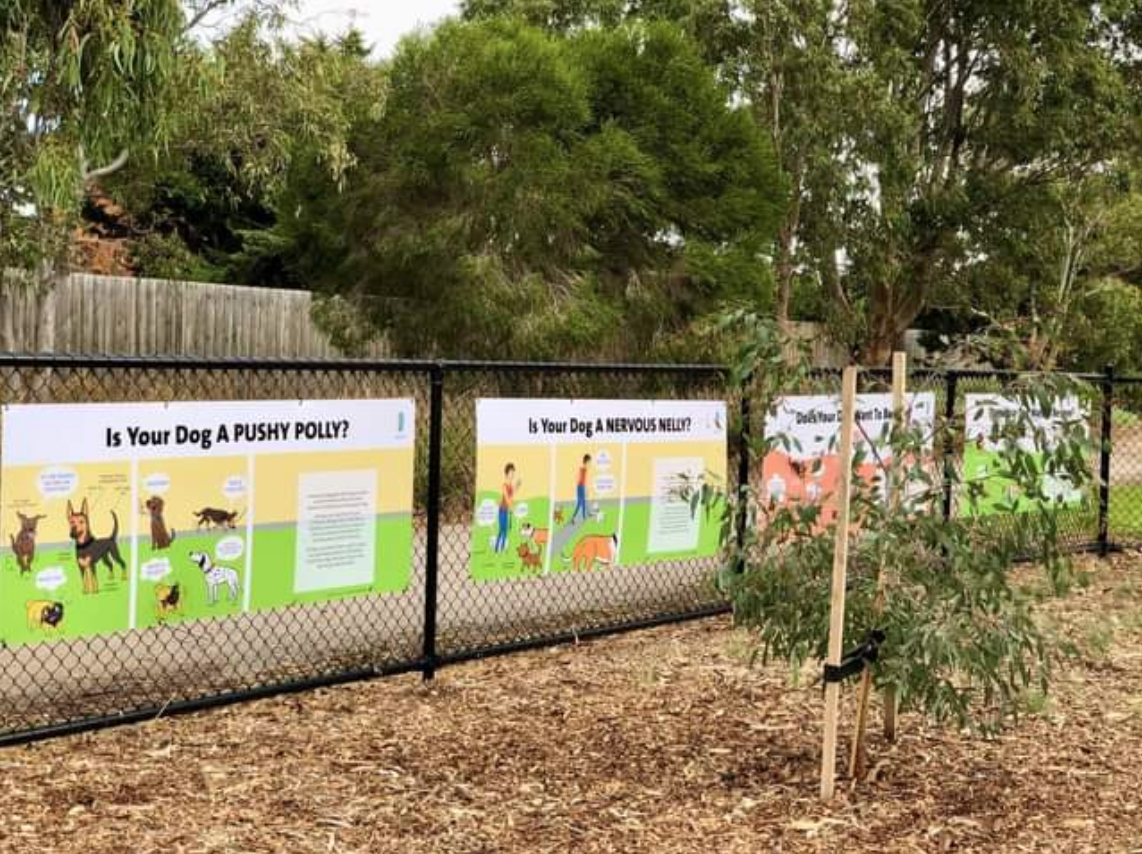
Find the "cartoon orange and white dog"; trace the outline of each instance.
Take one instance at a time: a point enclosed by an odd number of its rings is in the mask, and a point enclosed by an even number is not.
[[[611,535],[595,535],[585,536],[576,543],[569,558],[566,554],[561,556],[565,564],[570,564],[572,569],[576,571],[593,569],[597,566],[610,566],[617,562],[619,551],[619,542],[617,534]]]

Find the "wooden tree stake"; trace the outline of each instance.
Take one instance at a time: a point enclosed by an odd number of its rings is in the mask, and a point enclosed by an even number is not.
[[[847,367],[843,375],[839,461],[839,480],[837,494],[837,513],[831,597],[830,622],[827,663],[836,666],[840,664],[843,651],[843,640],[850,512],[850,498],[852,474],[853,439],[858,367]],[[830,682],[825,685],[824,727],[820,793],[823,800],[832,799],[835,789],[836,756],[838,727],[840,683]]]
[[[865,734],[872,683],[872,669],[866,666],[862,674],[858,695],[857,717],[851,750],[849,769],[851,778],[855,781],[862,780],[866,772]],[[892,391],[893,419],[893,429],[902,425],[905,417],[906,367],[906,354],[897,351],[893,357]],[[886,479],[886,494],[889,512],[894,514],[901,506],[899,485],[894,475],[903,461],[893,458],[883,474]],[[885,689],[884,699],[885,713],[885,735],[890,741],[895,739],[895,693],[890,687]],[[873,612],[878,615],[883,612],[888,582],[887,575],[881,566],[878,571],[878,591]]]

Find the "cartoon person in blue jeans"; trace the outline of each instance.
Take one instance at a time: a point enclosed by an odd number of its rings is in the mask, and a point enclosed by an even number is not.
[[[516,470],[514,464],[509,462],[504,468],[504,482],[502,486],[498,514],[498,531],[494,549],[494,553],[501,553],[506,550],[512,509],[514,505],[514,496],[520,485],[520,481],[513,478]]]
[[[588,516],[587,501],[589,466],[592,459],[590,453],[583,456],[582,464],[578,470],[576,488],[576,506],[571,518],[572,525],[581,512],[582,520],[586,521]]]

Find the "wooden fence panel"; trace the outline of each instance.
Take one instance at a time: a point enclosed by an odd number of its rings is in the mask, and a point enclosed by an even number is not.
[[[174,355],[228,358],[255,357],[327,358],[341,355],[311,319],[312,294],[305,292],[162,280],[71,274],[52,295],[38,294],[26,275],[8,270],[0,278],[0,350],[22,352],[94,353],[124,355]],[[391,353],[382,340],[369,346],[366,356],[385,357]],[[54,335],[49,332],[54,317]]]

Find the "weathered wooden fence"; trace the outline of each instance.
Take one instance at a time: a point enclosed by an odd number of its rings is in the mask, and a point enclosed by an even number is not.
[[[327,358],[341,355],[311,317],[312,295],[306,292],[175,281],[73,274],[60,282],[53,293],[38,292],[17,273],[9,272],[0,278],[0,349],[17,352],[93,353],[131,355],[179,355],[209,357]],[[364,355],[380,357],[389,355],[384,343],[373,343]]]
[[[208,357],[328,358],[342,355],[312,318],[313,297],[309,292],[256,288],[180,281],[73,274],[61,282],[54,293],[38,293],[20,274],[10,271],[0,277],[0,351],[19,352],[90,353],[122,355],[176,355]],[[825,335],[822,327],[813,323],[794,323],[792,332],[809,344],[813,364],[824,367],[841,367],[849,362],[848,355]],[[925,355],[916,331],[908,332],[904,345],[913,362]],[[380,358],[392,355],[383,341],[376,341],[358,355]]]

